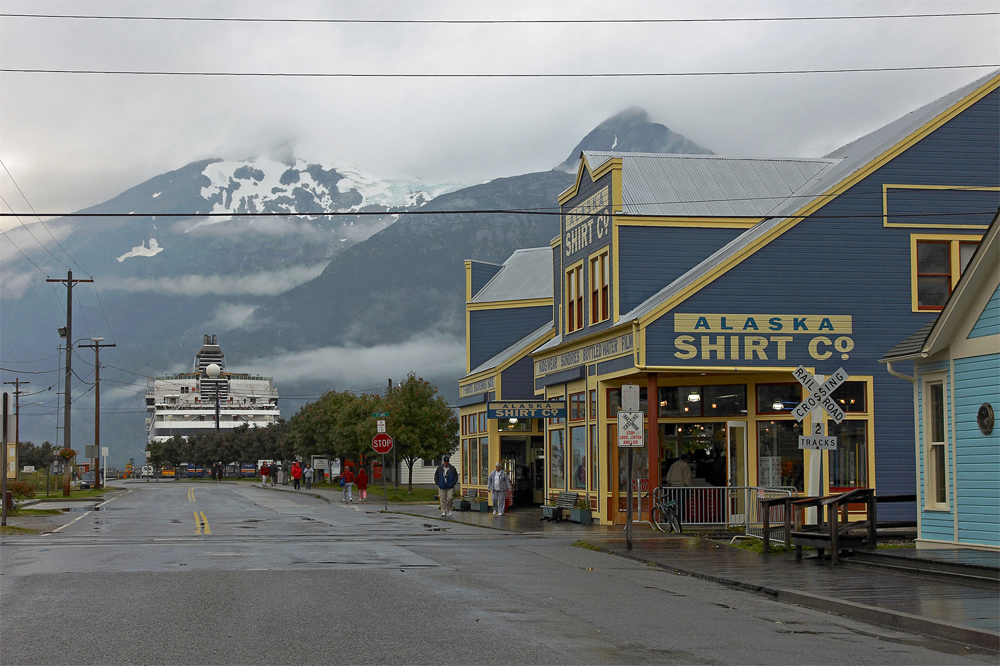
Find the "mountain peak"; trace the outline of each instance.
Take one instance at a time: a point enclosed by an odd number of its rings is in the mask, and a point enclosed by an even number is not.
[[[598,150],[607,151],[685,154],[715,154],[661,124],[651,122],[647,110],[637,106],[631,106],[606,119],[587,135],[573,150],[564,162],[555,169],[575,173],[582,150]]]

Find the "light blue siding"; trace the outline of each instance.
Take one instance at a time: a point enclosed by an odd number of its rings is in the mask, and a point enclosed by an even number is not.
[[[984,435],[978,427],[976,418],[980,405],[987,401],[1000,411],[1000,353],[971,358],[957,359],[954,364],[955,392],[957,475],[955,479],[959,522],[959,542],[1000,546],[1000,429],[996,429],[989,435]]]
[[[920,444],[917,464],[918,470],[917,505],[921,515],[919,538],[942,541],[954,541],[954,527],[955,523],[954,510],[956,500],[953,483],[952,455],[950,435],[947,439],[945,454],[949,510],[928,510],[924,508],[927,504],[926,491],[926,471],[924,407],[924,380],[926,374],[947,369],[950,364],[946,361],[918,365],[918,440]],[[946,409],[946,430],[950,434],[952,425],[951,396],[952,384],[950,374],[944,377],[944,397]]]
[[[994,291],[990,300],[987,304],[973,328],[968,337],[971,338],[983,337],[991,335],[1000,335],[1000,285]]]

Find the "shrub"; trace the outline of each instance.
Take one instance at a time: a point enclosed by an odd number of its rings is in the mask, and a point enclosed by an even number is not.
[[[7,482],[7,489],[12,492],[13,497],[15,500],[35,498],[36,491],[33,485],[24,481],[16,480]]]

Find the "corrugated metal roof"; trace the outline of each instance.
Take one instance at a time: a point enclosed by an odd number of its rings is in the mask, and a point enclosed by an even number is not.
[[[704,155],[640,153],[624,153],[585,151],[584,155],[592,169],[610,159],[620,158],[622,162],[622,215],[743,217],[763,217],[804,184],[835,162],[830,159],[725,157]]]
[[[992,79],[1000,76],[1000,70],[995,70],[989,74],[920,108],[885,126],[835,151],[828,156],[839,160],[807,181],[791,196],[768,214],[768,218],[734,239],[631,311],[623,315],[616,324],[630,321],[648,314],[660,304],[669,300],[708,273],[785,222],[787,216],[795,213],[816,197],[829,190],[861,169]]]
[[[528,348],[529,352],[533,351],[529,345],[532,346],[543,339],[548,334],[553,330],[554,323],[550,320],[546,324],[488,360],[481,364],[470,372],[466,377],[469,377],[490,369],[498,367],[515,357],[521,350]]]
[[[479,292],[475,294],[470,302],[475,303],[522,300],[544,298],[552,298],[553,290],[552,251],[550,247],[518,249],[504,262],[502,267]]]

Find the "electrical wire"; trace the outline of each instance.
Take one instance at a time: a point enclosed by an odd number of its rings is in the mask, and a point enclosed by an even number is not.
[[[959,12],[859,15],[777,17],[722,17],[700,18],[635,18],[589,19],[381,19],[226,17],[169,16],[52,14],[28,13],[0,13],[0,17],[11,18],[93,20],[200,22],[271,23],[316,24],[398,24],[481,25],[612,24],[669,24],[755,22],[781,22],[932,18],[995,16],[998,12]]]
[[[473,78],[486,79],[540,79],[563,78],[569,79],[586,78],[662,78],[685,77],[780,75],[855,73],[955,70],[987,68],[998,68],[998,63],[955,65],[819,69],[680,72],[619,72],[597,73],[362,73],[336,72],[263,72],[120,70],[83,69],[11,68],[0,68],[1,73],[44,74],[72,74],[95,75],[222,77],[318,78],[356,78],[469,79]]]

